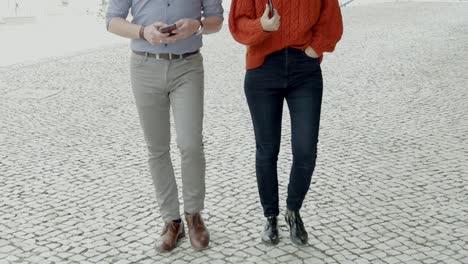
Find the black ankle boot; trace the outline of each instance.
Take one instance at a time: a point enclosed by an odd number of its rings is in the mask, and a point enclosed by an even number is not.
[[[300,216],[299,211],[292,211],[288,209],[285,216],[285,219],[288,224],[290,228],[290,233],[291,239],[294,244],[301,245],[306,245],[308,241],[308,235],[307,231],[306,231],[302,220]]]
[[[267,217],[267,221],[266,221],[262,235],[262,241],[267,244],[275,245],[278,244],[279,240],[279,236],[277,224],[277,217],[275,216],[269,216],[271,217]]]

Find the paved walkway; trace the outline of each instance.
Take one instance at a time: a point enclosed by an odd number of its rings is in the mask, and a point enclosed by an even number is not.
[[[208,164],[207,175],[208,189],[205,214],[212,236],[211,249],[201,252],[194,252],[186,239],[173,253],[160,255],[154,252],[153,245],[161,228],[154,192],[146,162],[146,152],[130,89],[127,47],[120,46],[42,62],[38,64],[18,65],[0,68],[0,263],[315,263],[468,263],[468,138],[468,79],[466,62],[468,58],[467,3],[400,3],[344,8],[346,33],[336,52],[325,59],[322,70],[326,81],[318,164],[311,189],[302,212],[310,237],[310,247],[297,247],[291,244],[285,224],[281,217],[281,243],[274,248],[260,244],[259,233],[263,222],[255,183],[253,133],[242,89],[244,48],[232,41],[226,28],[220,34],[208,37],[204,49],[207,76],[205,138]],[[281,205],[284,209],[286,186],[291,159],[288,124],[286,117],[279,168]],[[176,165],[179,161],[174,145],[173,156]]]

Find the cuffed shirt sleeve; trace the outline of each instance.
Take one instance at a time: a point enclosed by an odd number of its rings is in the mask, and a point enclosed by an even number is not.
[[[224,15],[223,17],[224,10],[222,4],[222,0],[203,0],[202,3],[202,13],[204,18],[210,17],[213,16],[217,16],[224,20]]]
[[[118,17],[121,18],[126,19],[127,17],[132,4],[132,0],[110,0],[106,14],[106,28],[109,29],[109,25],[111,20]]]

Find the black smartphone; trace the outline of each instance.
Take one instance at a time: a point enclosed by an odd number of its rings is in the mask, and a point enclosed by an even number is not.
[[[269,18],[273,17],[274,13],[274,9],[272,0],[268,0],[269,12]]]
[[[159,31],[162,33],[170,33],[170,35],[172,35],[172,31],[176,29],[177,27],[177,25],[175,24],[170,24],[172,25],[168,25],[160,28]]]

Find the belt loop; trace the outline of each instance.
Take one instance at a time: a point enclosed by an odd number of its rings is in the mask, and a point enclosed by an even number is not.
[[[145,52],[145,62],[148,61],[148,52]]]
[[[170,53],[169,54],[169,59],[172,60],[173,56],[172,55],[174,54]]]

